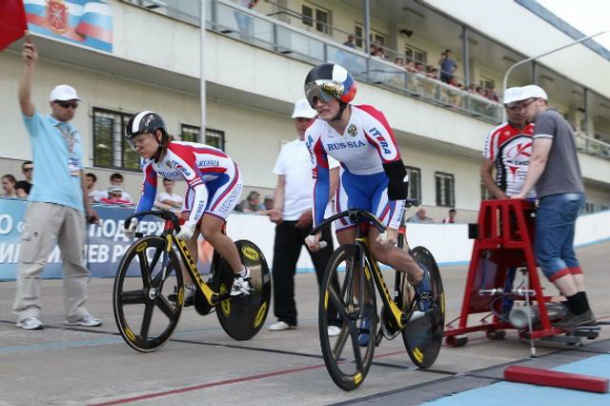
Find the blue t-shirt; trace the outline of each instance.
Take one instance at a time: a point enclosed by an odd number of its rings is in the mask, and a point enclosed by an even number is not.
[[[82,159],[82,140],[80,135],[72,124],[58,121],[50,115],[44,116],[35,111],[32,117],[23,116],[24,122],[30,136],[33,153],[34,170],[33,179],[33,186],[27,201],[54,203],[70,207],[84,213],[84,205],[81,185],[80,172],[83,168]]]
[[[444,58],[441,64],[441,72],[447,75],[451,75],[457,66],[457,63],[453,60],[448,58]]]

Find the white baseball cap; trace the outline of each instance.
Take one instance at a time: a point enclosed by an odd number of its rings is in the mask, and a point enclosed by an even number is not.
[[[63,85],[58,85],[51,91],[50,96],[50,101],[57,101],[82,100],[78,96],[76,90],[72,86],[65,84],[61,84]]]
[[[512,88],[507,88],[504,93],[503,100],[504,105],[510,105],[523,99],[519,98],[521,97],[522,89],[521,87],[510,87]]]
[[[531,98],[541,98],[548,101],[548,96],[546,92],[540,87],[536,85],[526,85],[528,86],[523,86],[521,89],[522,94],[520,100],[525,100]]]
[[[311,107],[306,99],[301,99],[296,102],[294,106],[293,112],[291,118],[313,118],[317,116],[317,112]]]

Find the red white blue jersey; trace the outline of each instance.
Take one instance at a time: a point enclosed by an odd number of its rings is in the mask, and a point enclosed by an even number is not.
[[[351,106],[351,116],[345,130],[344,134],[339,134],[325,121],[318,119],[308,128],[305,135],[306,143],[311,155],[314,181],[314,223],[317,224],[323,221],[325,208],[328,201],[328,191],[329,175],[328,156],[331,156],[341,163],[342,170],[341,185],[349,197],[350,185],[345,185],[345,181],[363,183],[371,181],[377,184],[382,177],[387,187],[388,179],[384,171],[383,164],[401,160],[400,152],[393,133],[387,121],[382,113],[370,105]],[[347,206],[365,209],[377,213],[377,208],[370,205],[377,206],[380,200],[380,196],[369,196],[367,204],[353,201]],[[396,226],[396,216],[402,216],[402,209],[395,210],[396,202],[389,202],[386,195],[385,201],[388,206],[385,211],[382,207],[380,213],[386,212],[391,214],[394,218],[389,222]],[[386,193],[385,187],[380,189],[380,193]],[[351,176],[344,176],[342,172],[347,172]]]
[[[176,181],[187,181],[188,189],[183,210],[190,212],[189,222],[198,223],[204,212],[210,212],[225,219],[233,208],[239,197],[242,185],[241,178],[237,165],[229,156],[220,150],[203,144],[188,142],[173,141],[169,145],[163,159],[159,162],[149,159],[142,159],[141,166],[144,173],[143,193],[135,213],[150,210],[154,203],[157,186],[157,175]]]
[[[483,154],[485,158],[494,161],[496,169],[496,182],[499,188],[509,196],[513,196],[517,194],[521,191],[527,175],[532,149],[532,140],[534,128],[533,124],[528,124],[522,129],[515,127],[509,123],[503,123],[493,129],[487,137]],[[533,188],[526,197],[532,199],[536,198],[536,193]]]

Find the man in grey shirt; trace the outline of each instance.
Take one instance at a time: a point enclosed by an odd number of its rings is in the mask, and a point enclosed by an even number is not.
[[[578,160],[573,130],[564,118],[554,109],[548,107],[548,94],[541,88],[533,84],[521,88],[520,105],[528,121],[534,123],[533,150],[525,183],[520,193],[512,198],[521,199],[535,186],[539,200],[536,221],[535,252],[538,264],[548,278],[568,300],[570,311],[566,317],[554,326],[567,330],[596,321],[590,308],[585,291],[584,277],[573,248],[575,227],[577,216],[585,201],[584,185]]]

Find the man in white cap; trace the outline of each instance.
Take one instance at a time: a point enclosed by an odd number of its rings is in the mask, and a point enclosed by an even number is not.
[[[274,207],[268,213],[271,221],[277,224],[276,229],[272,270],[274,297],[274,312],[278,320],[269,327],[271,331],[280,331],[294,329],[297,325],[297,312],[294,294],[294,280],[297,262],[305,240],[311,231],[312,223],[312,205],[311,192],[313,185],[311,175],[311,159],[304,140],[305,131],[318,115],[310,106],[305,98],[295,103],[292,116],[299,138],[283,146],[275,164],[274,173],[278,175],[278,181],[274,194]],[[324,272],[333,250],[331,230],[327,227],[323,233],[323,240],[327,242],[327,247],[315,253],[309,252],[316,271],[318,283],[321,283]],[[338,164],[336,161],[330,165],[335,168],[333,177],[335,190],[338,182]],[[329,327],[329,334],[336,335],[341,331],[338,325]],[[333,188],[331,183],[331,193]]]
[[[64,282],[64,301],[67,325],[93,327],[101,325],[99,320],[91,316],[84,306],[87,299],[87,286],[90,275],[88,270],[83,266],[83,252],[86,229],[85,214],[90,222],[97,222],[99,216],[91,209],[84,179],[82,157],[82,139],[76,128],[68,122],[73,119],[80,100],[74,88],[68,85],[55,86],[50,95],[51,114],[44,116],[36,109],[31,99],[32,76],[38,57],[36,48],[27,35],[22,54],[25,64],[23,76],[19,85],[18,98],[25,125],[30,136],[36,170],[34,174],[34,187],[28,198],[29,202],[20,244],[20,262],[17,275],[16,295],[13,310],[17,317],[17,327],[27,330],[39,330],[44,327],[39,317],[41,307],[39,298],[42,272],[48,257],[57,242],[61,250]]]
[[[527,177],[520,193],[512,197],[518,199],[523,199],[535,186],[539,201],[536,217],[535,252],[537,261],[546,276],[568,300],[570,311],[566,317],[554,325],[570,331],[580,325],[595,324],[595,319],[589,305],[585,291],[584,276],[573,249],[576,218],[585,201],[584,184],[578,159],[574,133],[568,122],[553,108],[549,108],[547,94],[541,87],[534,85],[523,86],[519,100],[519,106],[528,121],[534,123],[533,148]]]
[[[524,115],[518,105],[522,89],[518,87],[512,87],[505,90],[503,102],[507,115],[507,121],[495,127],[488,135],[485,142],[482,165],[480,171],[481,179],[484,185],[493,195],[495,199],[506,199],[521,192],[527,174],[531,152],[532,138],[534,126],[526,122]],[[504,289],[507,293],[511,291],[516,271],[516,268],[508,268],[506,276]],[[506,319],[513,305],[513,300],[508,297],[503,299],[500,316]],[[535,199],[535,192],[533,188],[527,195],[527,199]],[[495,179],[491,176],[495,168]]]

